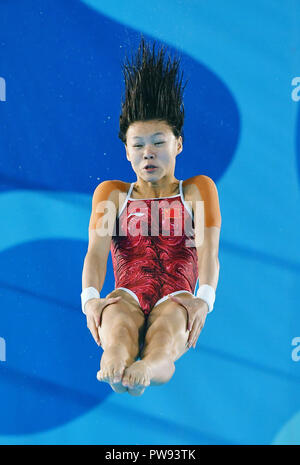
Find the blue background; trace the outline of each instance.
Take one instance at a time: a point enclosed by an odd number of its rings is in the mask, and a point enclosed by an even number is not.
[[[5,361],[0,361],[0,444],[300,444],[300,363],[292,359],[292,339],[300,336],[299,293],[300,255],[299,246],[300,103],[292,99],[292,78],[300,75],[300,5],[298,1],[239,1],[153,0],[147,3],[137,1],[13,0],[0,2],[0,75],[6,81],[6,100],[0,102],[0,295],[1,299],[0,334],[6,345]],[[184,76],[189,80],[184,97],[186,114],[184,150],[177,159],[175,176],[181,180],[197,174],[209,175],[217,183],[222,217],[220,249],[220,275],[214,312],[209,316],[196,346],[176,362],[176,373],[167,385],[147,389],[142,397],[115,394],[108,385],[95,380],[101,353],[89,333],[80,307],[81,275],[87,246],[92,194],[96,186],[105,179],[136,180],[117,134],[123,81],[120,67],[124,55],[138,46],[141,31],[149,42],[154,39],[181,54]],[[115,287],[110,259],[102,295]]]

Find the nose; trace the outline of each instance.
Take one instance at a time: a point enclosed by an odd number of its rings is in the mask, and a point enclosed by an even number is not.
[[[146,146],[145,148],[144,155],[144,159],[150,159],[154,158],[155,155],[154,155],[150,146]]]
[[[147,153],[145,154],[144,155],[144,159],[153,159],[154,157],[154,155],[150,153],[149,154]]]

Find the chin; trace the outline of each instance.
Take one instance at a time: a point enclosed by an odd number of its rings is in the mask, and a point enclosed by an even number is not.
[[[161,179],[161,176],[156,175],[154,174],[148,173],[150,174],[143,175],[142,178],[144,181],[149,181],[147,182],[151,181],[155,182]]]

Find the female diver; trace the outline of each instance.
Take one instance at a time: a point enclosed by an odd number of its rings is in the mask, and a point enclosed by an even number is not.
[[[147,386],[155,386],[168,382],[175,372],[175,363],[191,346],[195,347],[207,315],[213,308],[219,275],[219,264],[218,255],[221,220],[217,188],[213,180],[205,175],[196,175],[185,180],[177,180],[174,175],[176,158],[183,150],[183,130],[184,114],[182,77],[178,77],[179,59],[165,61],[165,50],[163,46],[156,55],[154,43],[152,48],[142,39],[137,52],[131,63],[125,60],[123,67],[125,82],[125,96],[121,110],[119,136],[125,146],[126,155],[136,176],[136,181],[132,183],[116,180],[107,180],[100,183],[94,191],[89,226],[89,242],[83,268],[81,301],[89,329],[97,344],[104,349],[96,379],[109,383],[113,390],[118,393],[127,392],[134,396],[140,396]],[[111,252],[116,288],[105,297],[99,297],[105,278],[109,250]]]

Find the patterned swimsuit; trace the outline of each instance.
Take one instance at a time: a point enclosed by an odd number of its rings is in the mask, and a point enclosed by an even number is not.
[[[174,196],[150,199],[134,199],[130,197],[134,184],[132,182],[123,206],[117,219],[115,233],[112,237],[111,250],[115,281],[115,289],[122,289],[132,295],[138,303],[146,316],[150,313],[152,308],[167,299],[168,294],[174,295],[181,292],[185,292],[195,295],[198,278],[198,265],[197,252],[194,241],[194,224],[192,211],[184,200],[182,186],[182,179],[179,183],[179,194]]]

